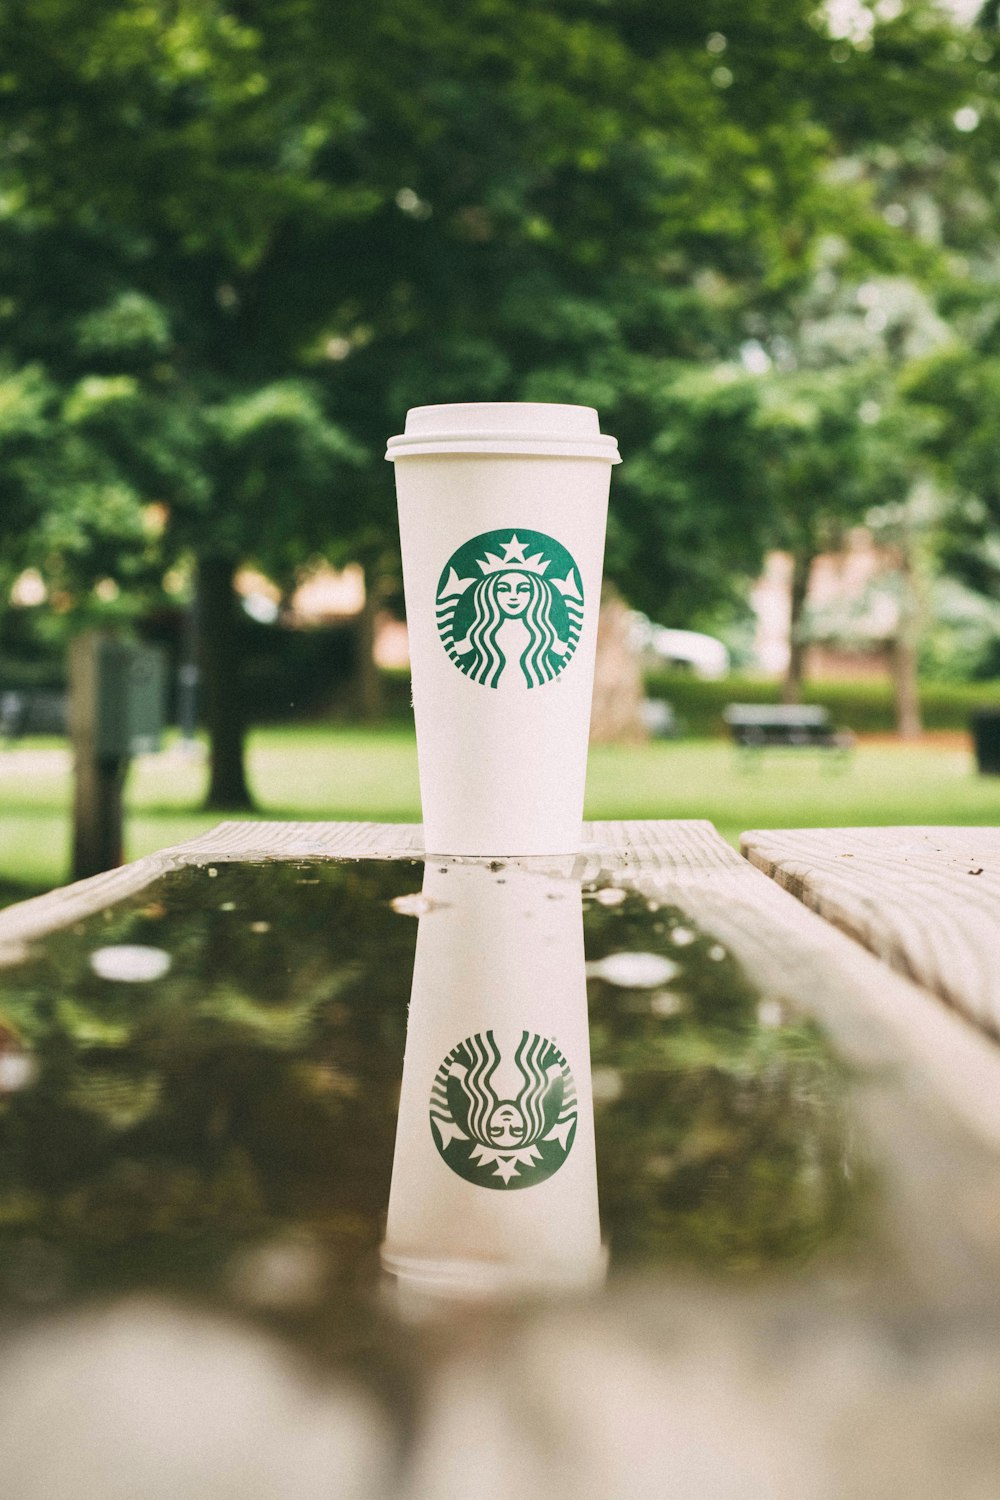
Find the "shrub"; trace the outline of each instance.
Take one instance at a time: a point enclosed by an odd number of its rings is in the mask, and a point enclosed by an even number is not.
[[[694,736],[709,736],[726,734],[723,713],[728,704],[737,702],[768,704],[781,702],[781,684],[772,680],[735,676],[709,682],[684,672],[655,671],[646,676],[647,695],[671,702],[683,733]],[[892,686],[888,681],[866,680],[818,681],[804,686],[803,702],[827,706],[836,725],[862,733],[893,732],[896,726]],[[957,683],[935,682],[921,685],[920,698],[925,729],[967,730],[972,712],[981,707],[1000,706],[1000,682]]]

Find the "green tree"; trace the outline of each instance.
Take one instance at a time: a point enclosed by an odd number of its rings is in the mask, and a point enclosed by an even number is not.
[[[1000,217],[997,213],[997,152],[1000,145],[1000,39],[996,4],[985,4],[974,24],[958,28],[949,45],[950,68],[957,86],[943,94],[930,79],[933,106],[887,150],[866,153],[864,165],[886,215],[934,253],[933,293],[952,336],[916,353],[899,369],[899,392],[915,428],[920,462],[929,466],[947,502],[934,536],[938,564],[980,593],[1000,600],[1000,498],[995,459],[1000,432],[996,414],[1000,383],[1000,324],[997,317],[1000,255]]]
[[[233,657],[231,582],[236,563],[254,554],[276,565],[290,553],[348,525],[343,512],[331,522],[338,482],[359,452],[324,409],[322,396],[301,366],[300,346],[331,283],[309,261],[319,229],[357,211],[356,194],[317,183],[313,158],[346,110],[336,90],[325,104],[302,105],[287,69],[291,54],[272,61],[262,35],[221,5],[123,4],[95,8],[64,0],[36,8],[10,4],[2,19],[11,76],[3,107],[18,149],[8,156],[4,184],[16,208],[0,237],[0,257],[11,273],[5,336],[17,369],[37,364],[56,391],[57,444],[67,452],[78,437],[103,473],[97,486],[83,466],[50,501],[36,544],[87,562],[83,536],[118,541],[117,559],[103,571],[127,571],[135,538],[134,501],[158,501],[168,509],[164,552],[194,551],[204,596],[206,697],[213,752],[209,803],[233,806],[250,801],[242,768],[238,663]],[[293,17],[295,6],[276,7],[274,29]]]
[[[36,365],[61,394],[81,393],[87,439],[129,494],[170,508],[163,549],[195,553],[202,592],[215,805],[246,803],[230,579],[245,558],[280,569],[318,546],[361,557],[373,581],[396,570],[391,478],[379,455],[410,404],[455,399],[571,400],[596,405],[626,453],[609,530],[608,572],[650,613],[691,610],[731,591],[734,571],[753,569],[764,542],[751,440],[732,407],[705,424],[701,398],[689,422],[692,373],[735,356],[809,284],[823,239],[837,229],[858,265],[890,262],[907,236],[884,218],[870,184],[835,172],[848,150],[903,138],[915,120],[950,108],[962,69],[948,60],[956,32],[929,7],[914,3],[862,35],[837,38],[810,3],[600,4],[595,0],[478,0],[463,8],[404,0],[327,7],[318,0],[142,0],[95,7],[76,0],[0,3],[6,79],[0,110],[8,144],[0,179],[9,213],[0,222],[0,262],[13,276],[2,325],[14,372]],[[69,507],[99,532],[105,504],[78,491]]]
[[[818,553],[838,547],[850,526],[869,522],[876,511],[884,518],[894,514],[892,542],[899,557],[899,630],[893,644],[900,727],[906,733],[918,733],[913,591],[908,584],[914,566],[913,526],[901,524],[905,515],[914,520],[918,506],[907,503],[927,468],[920,452],[927,425],[901,395],[900,383],[911,362],[949,341],[950,333],[925,291],[911,275],[870,275],[860,282],[834,269],[848,254],[846,245],[834,243],[806,295],[796,300],[796,330],[772,341],[775,364],[761,381],[761,398],[754,424],[762,442],[757,457],[770,488],[770,543],[790,552],[793,562],[791,601],[791,652],[785,687],[786,701],[797,701],[801,690],[805,649],[809,633],[805,610],[811,568]]]

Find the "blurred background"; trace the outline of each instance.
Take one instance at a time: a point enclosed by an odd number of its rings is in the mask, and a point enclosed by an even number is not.
[[[0,0],[0,902],[65,881],[73,863],[70,642],[94,634],[156,648],[165,721],[119,754],[129,858],[198,833],[223,814],[291,818],[419,818],[392,476],[383,448],[411,405],[459,400],[555,401],[595,405],[626,460],[613,478],[588,807],[591,817],[710,817],[730,839],[749,826],[996,821],[1000,678],[1000,4],[778,0],[419,0]],[[839,753],[792,738],[781,759],[732,744],[730,705],[823,706]]]

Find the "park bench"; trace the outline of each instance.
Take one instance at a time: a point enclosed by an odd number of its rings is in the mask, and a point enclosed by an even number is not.
[[[705,822],[590,823],[578,856],[524,860],[425,859],[419,828],[402,825],[227,823],[186,844],[0,912],[0,1318],[0,1448],[9,1495],[54,1496],[79,1472],[85,1495],[250,1492],[265,1499],[468,1495],[485,1475],[491,1492],[570,1495],[766,1495],[772,1500],[958,1494],[993,1494],[1000,1461],[1000,1216],[1000,977],[1000,832],[989,829],[838,829],[747,833],[744,859]],[[520,1160],[521,1192],[486,1191],[468,1230],[488,1233],[510,1201],[516,1229],[502,1252],[572,1253],[563,1188],[592,1127],[596,1135],[601,1224],[613,1274],[568,1294],[549,1281],[496,1288],[492,1266],[464,1265],[414,1286],[380,1267],[404,1059],[418,1005],[468,1000],[468,1032],[485,1032],[494,1011],[574,986],[591,1018],[592,1122],[550,1058],[568,1036],[556,1021],[538,1044],[532,1108],[558,1085],[560,1120]],[[427,1148],[434,1195],[459,1179],[504,1155],[494,1139],[473,1152],[463,1129],[431,1134],[462,1093],[463,1030],[456,1032],[445,1072],[419,1076],[403,1141]],[[479,1069],[480,1095],[512,1098],[518,1072],[504,1052],[505,1077]],[[479,883],[480,898],[463,930],[462,894]],[[454,1214],[440,1232],[461,1241],[467,1222]]]
[[[742,751],[757,752],[767,749],[816,750],[837,752],[843,758],[852,748],[856,740],[850,731],[833,727],[828,709],[818,705],[753,704],[735,703],[727,706],[722,716],[729,729],[732,742]]]

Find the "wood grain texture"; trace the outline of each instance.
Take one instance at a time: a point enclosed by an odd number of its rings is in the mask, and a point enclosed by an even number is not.
[[[733,955],[764,995],[784,1009],[811,1014],[829,1035],[843,1059],[864,1074],[895,1074],[908,1103],[899,1112],[911,1116],[910,1128],[916,1130],[918,1117],[942,1103],[995,1152],[1000,1151],[1000,1052],[992,1040],[932,994],[892,970],[742,859],[730,865],[720,853],[719,863],[679,868],[670,865],[634,867],[613,878],[645,895],[649,901],[681,907],[702,930],[712,933]]]
[[[995,1035],[1000,1035],[1000,828],[905,827],[901,828],[854,828],[747,832],[741,843],[748,860],[812,909],[862,943],[869,950]]]
[[[783,1274],[723,1280],[665,1267],[613,1279],[605,1298],[540,1301],[508,1318],[497,1311],[431,1324],[427,1346],[413,1325],[406,1332],[398,1390],[415,1390],[403,1435],[394,1442],[384,1398],[371,1408],[340,1373],[329,1387],[318,1358],[300,1400],[288,1383],[285,1353],[241,1332],[242,1306],[227,1287],[224,1320],[199,1304],[196,1318],[167,1298],[134,1297],[31,1322],[42,1342],[7,1351],[0,1449],[36,1480],[32,1494],[50,1496],[43,1459],[54,1440],[101,1456],[107,1409],[128,1380],[138,1395],[112,1433],[104,1473],[130,1494],[145,1453],[181,1494],[192,1473],[206,1494],[215,1474],[230,1475],[241,1438],[242,1405],[226,1404],[231,1369],[236,1391],[261,1389],[263,1452],[279,1478],[289,1472],[285,1455],[311,1441],[309,1474],[324,1493],[344,1493],[343,1471],[329,1462],[331,1429],[364,1470],[354,1492],[450,1500],[470,1494],[470,1475],[486,1474],[492,1494],[546,1494],[556,1497],[684,1495],[765,1495],[774,1500],[934,1500],[992,1495],[1000,1448],[996,1418],[1000,1338],[1000,1051],[982,1032],[812,911],[730,848],[706,822],[594,823],[578,856],[523,863],[574,875],[594,902],[594,883],[610,881],[655,907],[677,906],[727,950],[757,986],[768,1014],[811,1013],[834,1043],[857,1104],[852,1127],[878,1167],[874,1259],[886,1237],[889,1271],[822,1258]],[[167,870],[239,860],[421,858],[419,829],[394,825],[228,823],[198,839],[0,913],[0,943],[23,944],[142,889]],[[177,1370],[195,1390],[202,1379],[207,1416],[192,1469],[189,1443],[151,1445],[149,1418]],[[943,859],[942,830],[905,830],[911,849],[897,840],[893,860],[929,858],[925,834]],[[949,848],[961,867],[969,848],[960,839]],[[667,1091],[675,1079],[667,1067],[656,1080]],[[279,1395],[267,1396],[272,1365]]]
[[[224,821],[198,837],[151,854],[128,864],[0,910],[0,963],[16,962],[23,956],[26,944],[141,890],[168,871],[190,865],[231,861],[281,859],[422,859],[423,851],[422,827],[413,824],[256,821]],[[516,862],[528,867],[586,881],[606,869],[685,869],[741,865],[739,857],[707,821],[623,821],[586,824],[581,851],[576,855],[541,857]]]
[[[26,945],[47,933],[69,925],[142,889],[173,869],[218,861],[312,858],[390,858],[421,857],[422,839],[419,825],[359,823],[295,823],[246,821],[224,821],[197,838],[160,850],[128,864],[0,910],[0,964],[16,962],[24,955]]]
[[[829,1032],[846,1059],[865,1069],[900,1068],[919,1108],[928,1108],[928,1098],[943,1102],[995,1150],[1000,1150],[1000,1055],[993,1044],[927,993],[895,974],[741,858],[706,821],[599,822],[587,825],[579,854],[504,861],[589,884],[610,879],[652,901],[679,906],[729,948],[763,992],[785,1005],[812,1013]],[[343,858],[422,859],[421,829],[415,825],[253,822],[225,822],[196,839],[150,855],[138,861],[0,911],[0,964],[18,961],[32,943],[141,890],[171,869],[239,860]]]

